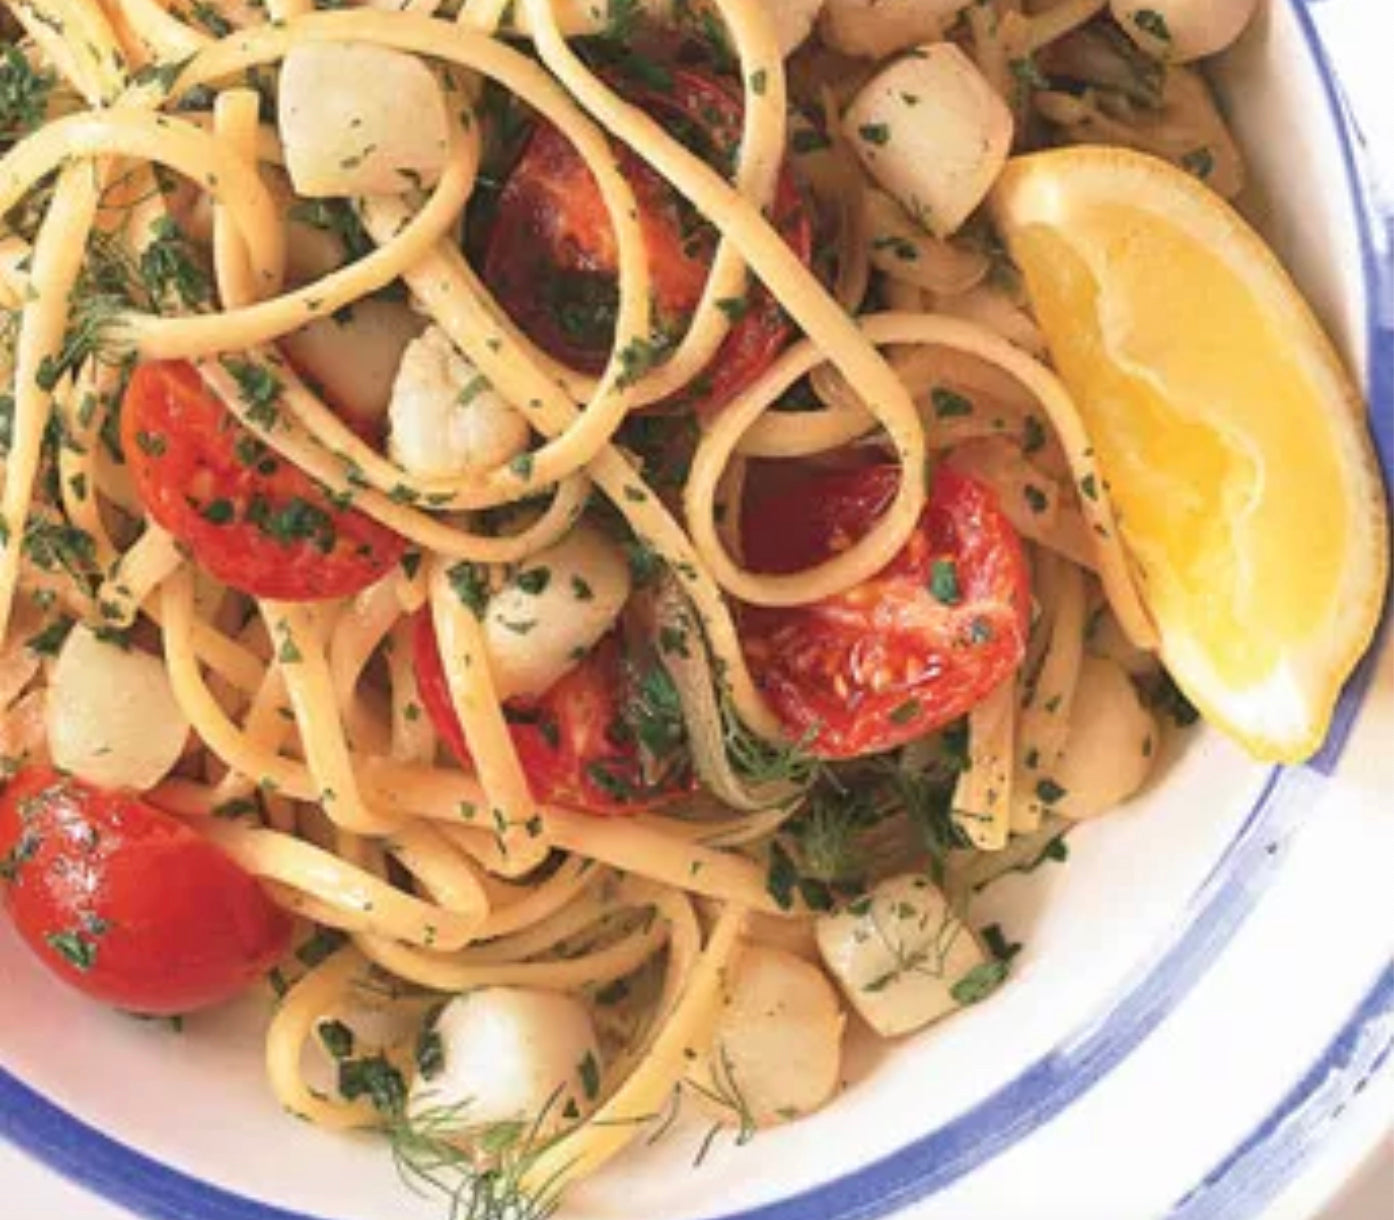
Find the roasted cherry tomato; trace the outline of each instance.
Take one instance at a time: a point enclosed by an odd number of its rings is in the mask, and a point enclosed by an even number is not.
[[[105,791],[45,766],[31,766],[18,773],[0,795],[0,865],[6,908],[26,943],[56,974],[91,997],[125,1009],[148,1014],[181,1014],[227,1000],[272,966],[287,949],[293,923],[248,873],[184,824],[128,792]]]
[[[603,368],[611,348],[617,304],[617,251],[613,231],[596,182],[571,144],[551,125],[539,122],[503,190],[485,254],[483,276],[515,322],[546,352],[574,367],[595,374]],[[684,332],[702,293],[716,246],[717,232],[631,150],[619,149],[619,166],[637,195],[659,327],[675,339]],[[609,82],[715,166],[727,171],[740,139],[743,99],[733,83],[691,67],[660,67],[666,86],[639,86],[615,72]],[[701,410],[714,412],[754,381],[788,341],[793,331],[775,300],[756,282],[745,299],[726,305],[737,320],[689,399]],[[790,170],[786,167],[779,179],[773,207],[773,224],[806,263],[811,257],[811,223]]]
[[[511,699],[504,708],[512,739],[535,800],[605,815],[636,812],[672,795],[672,789],[655,790],[644,778],[640,753],[623,715],[627,683],[618,639],[612,633],[537,700]],[[436,731],[465,768],[473,765],[461,725],[454,711],[433,625],[427,610],[417,615],[414,633],[414,658],[422,699]]]
[[[960,717],[1015,671],[1023,658],[1029,623],[1029,576],[1020,542],[988,487],[943,466],[934,475],[931,495],[917,527],[900,553],[877,576],[839,596],[791,609],[744,608],[739,619],[743,646],[757,680],[793,736],[808,736],[814,754],[839,759],[891,749]],[[754,570],[781,574],[804,569],[851,545],[885,510],[897,489],[900,469],[882,464],[829,470],[781,463],[762,466],[750,479],[741,517],[745,559]]]
[[[380,578],[397,562],[405,548],[404,539],[360,512],[337,507],[324,488],[291,463],[277,456],[241,425],[187,362],[144,363],[134,371],[122,408],[122,447],[141,499],[153,518],[191,550],[196,561],[225,584],[256,596],[297,602],[350,596]]]

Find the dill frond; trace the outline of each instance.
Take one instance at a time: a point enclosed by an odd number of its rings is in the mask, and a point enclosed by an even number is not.
[[[36,70],[21,50],[12,43],[0,43],[0,142],[12,142],[37,129],[46,117],[50,96],[57,83],[56,74],[50,70]]]
[[[727,753],[733,768],[747,785],[754,788],[776,785],[792,785],[805,789],[824,773],[824,764],[807,750],[813,735],[812,730],[796,741],[784,743],[773,742],[756,734],[745,725],[727,698],[723,697],[722,705]]]
[[[715,1061],[712,1065],[710,1083],[703,1083],[689,1077],[684,1084],[735,1119],[734,1123],[715,1122],[705,1135],[694,1159],[694,1168],[703,1163],[724,1127],[735,1126],[734,1145],[741,1148],[750,1142],[759,1131],[754,1115],[737,1081],[734,1066],[724,1043],[717,1045]]]
[[[397,1172],[406,1186],[418,1195],[441,1195],[449,1202],[448,1220],[546,1220],[557,1211],[564,1166],[550,1180],[533,1189],[523,1185],[542,1157],[565,1135],[543,1135],[557,1094],[529,1124],[521,1121],[474,1125],[468,1122],[469,1102],[397,1113],[389,1118],[385,1128]]]

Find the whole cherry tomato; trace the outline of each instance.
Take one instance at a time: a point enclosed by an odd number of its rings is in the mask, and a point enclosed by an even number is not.
[[[93,998],[124,1009],[147,1014],[178,1014],[226,1001],[271,967],[288,948],[293,922],[268,896],[256,879],[180,821],[129,792],[106,791],[45,766],[31,766],[17,773],[0,794],[0,872],[5,906],[24,941],[55,974]]]

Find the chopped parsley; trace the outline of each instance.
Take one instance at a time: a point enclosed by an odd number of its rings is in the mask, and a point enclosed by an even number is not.
[[[1008,940],[1000,924],[994,923],[981,929],[980,935],[984,945],[997,961],[1008,963],[1020,953],[1023,947],[1021,943]]]
[[[1144,8],[1133,13],[1132,20],[1135,26],[1144,33],[1162,42],[1171,42],[1172,36],[1166,21],[1162,14],[1154,9]]]
[[[249,360],[225,357],[220,362],[238,386],[239,397],[248,409],[248,418],[254,425],[270,429],[278,422],[279,414],[275,404],[279,401],[283,388],[280,379],[266,366]]]
[[[256,801],[246,798],[234,798],[215,805],[211,811],[214,818],[233,820],[244,817],[257,817],[260,811]]]
[[[892,724],[902,726],[912,722],[923,712],[923,705],[919,699],[911,697],[895,707],[889,712],[888,717]]]
[[[551,572],[549,568],[543,566],[530,569],[519,574],[516,578],[515,583],[522,592],[531,595],[538,595],[544,592],[550,583]]]
[[[606,11],[606,24],[601,36],[615,41],[626,42],[632,37],[643,13],[643,6],[641,0],[608,0]]]
[[[662,574],[663,560],[654,550],[641,541],[635,540],[624,543],[624,548],[634,583],[638,587],[642,588],[650,585]]]
[[[13,141],[35,130],[44,122],[49,99],[56,82],[56,75],[49,70],[38,71],[29,62],[26,56],[13,43],[5,43],[0,51],[0,140]]]
[[[1006,977],[1009,969],[1005,961],[998,959],[981,962],[951,986],[950,993],[953,999],[961,1005],[970,1005],[979,1002],[994,992],[1001,984]]]
[[[22,866],[36,855],[41,844],[41,837],[30,827],[25,827],[13,845],[4,856],[0,858],[0,880],[13,881],[17,877]]]
[[[177,223],[167,215],[157,220],[151,227],[153,239],[140,255],[139,262],[140,275],[151,295],[157,300],[169,300],[193,310],[211,301],[212,289],[208,275],[195,258],[192,247]]]
[[[138,430],[135,435],[136,443],[141,452],[151,457],[162,457],[167,451],[167,441],[163,435],[142,430]]]
[[[206,0],[195,0],[190,11],[190,16],[200,25],[216,38],[224,38],[233,33],[235,27]]]
[[[597,760],[587,763],[585,770],[586,777],[598,789],[611,799],[620,803],[626,803],[634,800],[638,794],[634,785],[625,777],[614,772],[602,761]]]
[[[624,724],[639,746],[641,760],[646,775],[656,782],[688,765],[687,732],[678,691],[670,675],[661,664],[654,663],[634,677],[630,695],[623,709]]]
[[[418,1072],[422,1079],[429,1081],[439,1076],[445,1067],[445,1054],[443,1042],[439,1033],[429,1022],[418,1036],[415,1047],[414,1056]]]
[[[85,936],[81,931],[67,931],[48,934],[45,938],[46,942],[74,968],[84,973],[90,970],[96,963],[98,946],[94,937],[105,930],[105,924],[100,921],[90,921],[101,926],[91,929],[93,936]]]
[[[95,542],[88,532],[70,524],[34,517],[26,524],[23,542],[25,552],[34,564],[45,571],[53,572],[62,569],[81,581],[96,570]]]
[[[446,575],[452,589],[463,605],[472,611],[476,618],[483,618],[489,597],[487,569],[470,561],[462,561],[449,568]]]
[[[366,1096],[381,1115],[394,1116],[401,1114],[406,1100],[407,1090],[401,1074],[382,1054],[364,1058],[346,1060],[340,1063],[338,1074],[338,1088],[341,1095],[350,1101]]]
[[[663,345],[643,338],[634,338],[618,354],[621,370],[621,374],[616,383],[618,388],[627,388],[635,384],[648,372],[660,362],[664,351]]]
[[[346,934],[336,929],[320,928],[294,951],[296,958],[309,969],[319,965],[346,943],[348,938]]]
[[[588,1051],[578,1065],[578,1072],[585,1095],[587,1099],[593,1101],[599,1096],[601,1080],[599,1066],[592,1052]]]
[[[1201,146],[1183,155],[1180,160],[1181,167],[1203,181],[1208,179],[1213,172],[1215,165],[1214,157],[1210,149],[1205,146]]]
[[[288,212],[288,219],[330,234],[337,238],[350,258],[357,259],[371,253],[376,247],[351,206],[342,200],[331,199],[302,200],[294,204]]]
[[[323,554],[329,554],[334,548],[337,536],[333,520],[328,511],[300,497],[293,497],[285,503],[273,509],[263,497],[254,496],[245,513],[246,519],[273,540],[283,545],[307,541]]]
[[[930,393],[931,401],[936,417],[942,419],[970,415],[973,411],[973,403],[963,395],[944,387],[935,386]]]
[[[956,564],[952,558],[941,557],[934,560],[931,567],[930,590],[935,599],[944,605],[957,605],[962,599]]]
[[[1035,785],[1035,794],[1039,800],[1046,804],[1055,804],[1067,795],[1067,790],[1050,778],[1043,778]]]
[[[25,645],[28,650],[39,656],[55,656],[74,625],[74,621],[66,616],[61,616],[27,639]]]
[[[457,396],[457,403],[461,406],[468,406],[479,395],[491,388],[491,384],[486,376],[482,374],[477,374],[466,383]]]
[[[317,1033],[321,1042],[327,1051],[335,1060],[342,1061],[352,1057],[355,1042],[355,1038],[351,1028],[339,1020],[326,1020],[318,1023]]]
[[[994,637],[994,632],[992,624],[986,617],[976,616],[970,621],[968,633],[970,642],[974,644],[984,644],[990,642]]]

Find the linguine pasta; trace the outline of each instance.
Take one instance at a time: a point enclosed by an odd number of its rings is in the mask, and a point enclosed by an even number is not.
[[[161,780],[143,794],[250,874],[299,929],[265,1041],[269,1085],[287,1110],[328,1128],[385,1127],[401,1151],[449,1148],[495,1188],[546,1199],[616,1155],[680,1092],[741,1131],[752,1109],[794,1118],[832,1091],[845,1006],[893,1033],[983,997],[1007,970],[971,926],[961,880],[1125,799],[1144,780],[1160,741],[1149,698],[1166,689],[1149,622],[1081,416],[1050,367],[1012,268],[977,209],[994,167],[970,165],[918,214],[895,186],[941,138],[931,99],[905,165],[881,109],[874,73],[944,47],[991,103],[980,121],[1014,146],[1097,135],[1185,159],[1188,124],[1206,133],[1228,182],[1238,161],[1198,77],[1143,58],[1092,0],[948,6],[904,41],[839,2],[786,65],[789,14],[756,0],[642,5],[560,0],[321,8],[306,1],[31,0],[10,6],[7,84],[34,97],[0,160],[0,277],[10,398],[0,517],[1,737],[10,770],[49,761],[86,779],[55,737],[104,679],[96,671],[60,682],[62,631],[85,631],[151,661],[147,681],[178,706]],[[771,676],[793,614],[876,603],[957,480],[981,498],[1029,584],[1013,594],[1020,650],[942,716],[921,677],[875,723],[847,690],[840,747],[825,716],[799,719]],[[480,253],[528,203],[519,150],[544,127],[568,152],[598,204],[606,334],[590,365],[550,348]],[[321,171],[347,188],[306,194],[295,72],[327,71],[347,46],[440,99],[441,146],[390,190],[346,189],[393,151],[373,144]],[[570,996],[595,1043],[504,1120],[486,1115],[489,1080],[453,1085],[449,1017],[501,989]],[[255,472],[292,470],[308,489],[289,517],[213,496],[200,467],[163,489],[196,530],[155,507],[147,480],[183,436],[131,430],[142,376],[176,401],[205,403]],[[747,1065],[737,979],[747,946],[762,945],[828,1000],[814,1058],[832,1065],[820,1097]],[[749,539],[786,466],[817,480],[875,470],[880,502],[808,562],[773,566]],[[449,465],[450,432],[428,434],[429,466],[402,458],[429,390],[407,385],[412,359],[438,360],[449,411],[476,411],[472,444],[520,447]],[[351,381],[371,382],[370,344],[388,344],[391,398],[367,421],[344,409],[305,344],[340,327]],[[1070,712],[1083,697],[1111,702],[1093,717],[1135,727],[1132,757],[1092,755]],[[621,680],[589,724],[555,701],[618,651]],[[204,538],[228,524],[293,547],[255,581],[235,540],[211,558]],[[725,91],[731,112],[694,136],[660,98],[678,88]],[[923,586],[949,609],[977,597],[942,539]],[[398,112],[361,80],[363,113],[403,142],[430,116]],[[770,349],[721,403],[709,383],[748,341]],[[317,565],[377,565],[351,589],[295,591]],[[705,267],[675,326],[666,277],[696,248]],[[680,217],[684,253],[655,254],[654,215]],[[404,331],[400,343],[350,326],[379,306]],[[775,220],[791,198],[813,248]],[[1067,791],[1049,777],[1068,753],[1079,781]],[[998,647],[986,618],[972,619],[971,644]],[[347,138],[328,106],[303,121]],[[881,697],[888,669],[866,676],[868,700]],[[888,915],[886,879],[908,888]],[[532,596],[537,618],[505,617]]]

